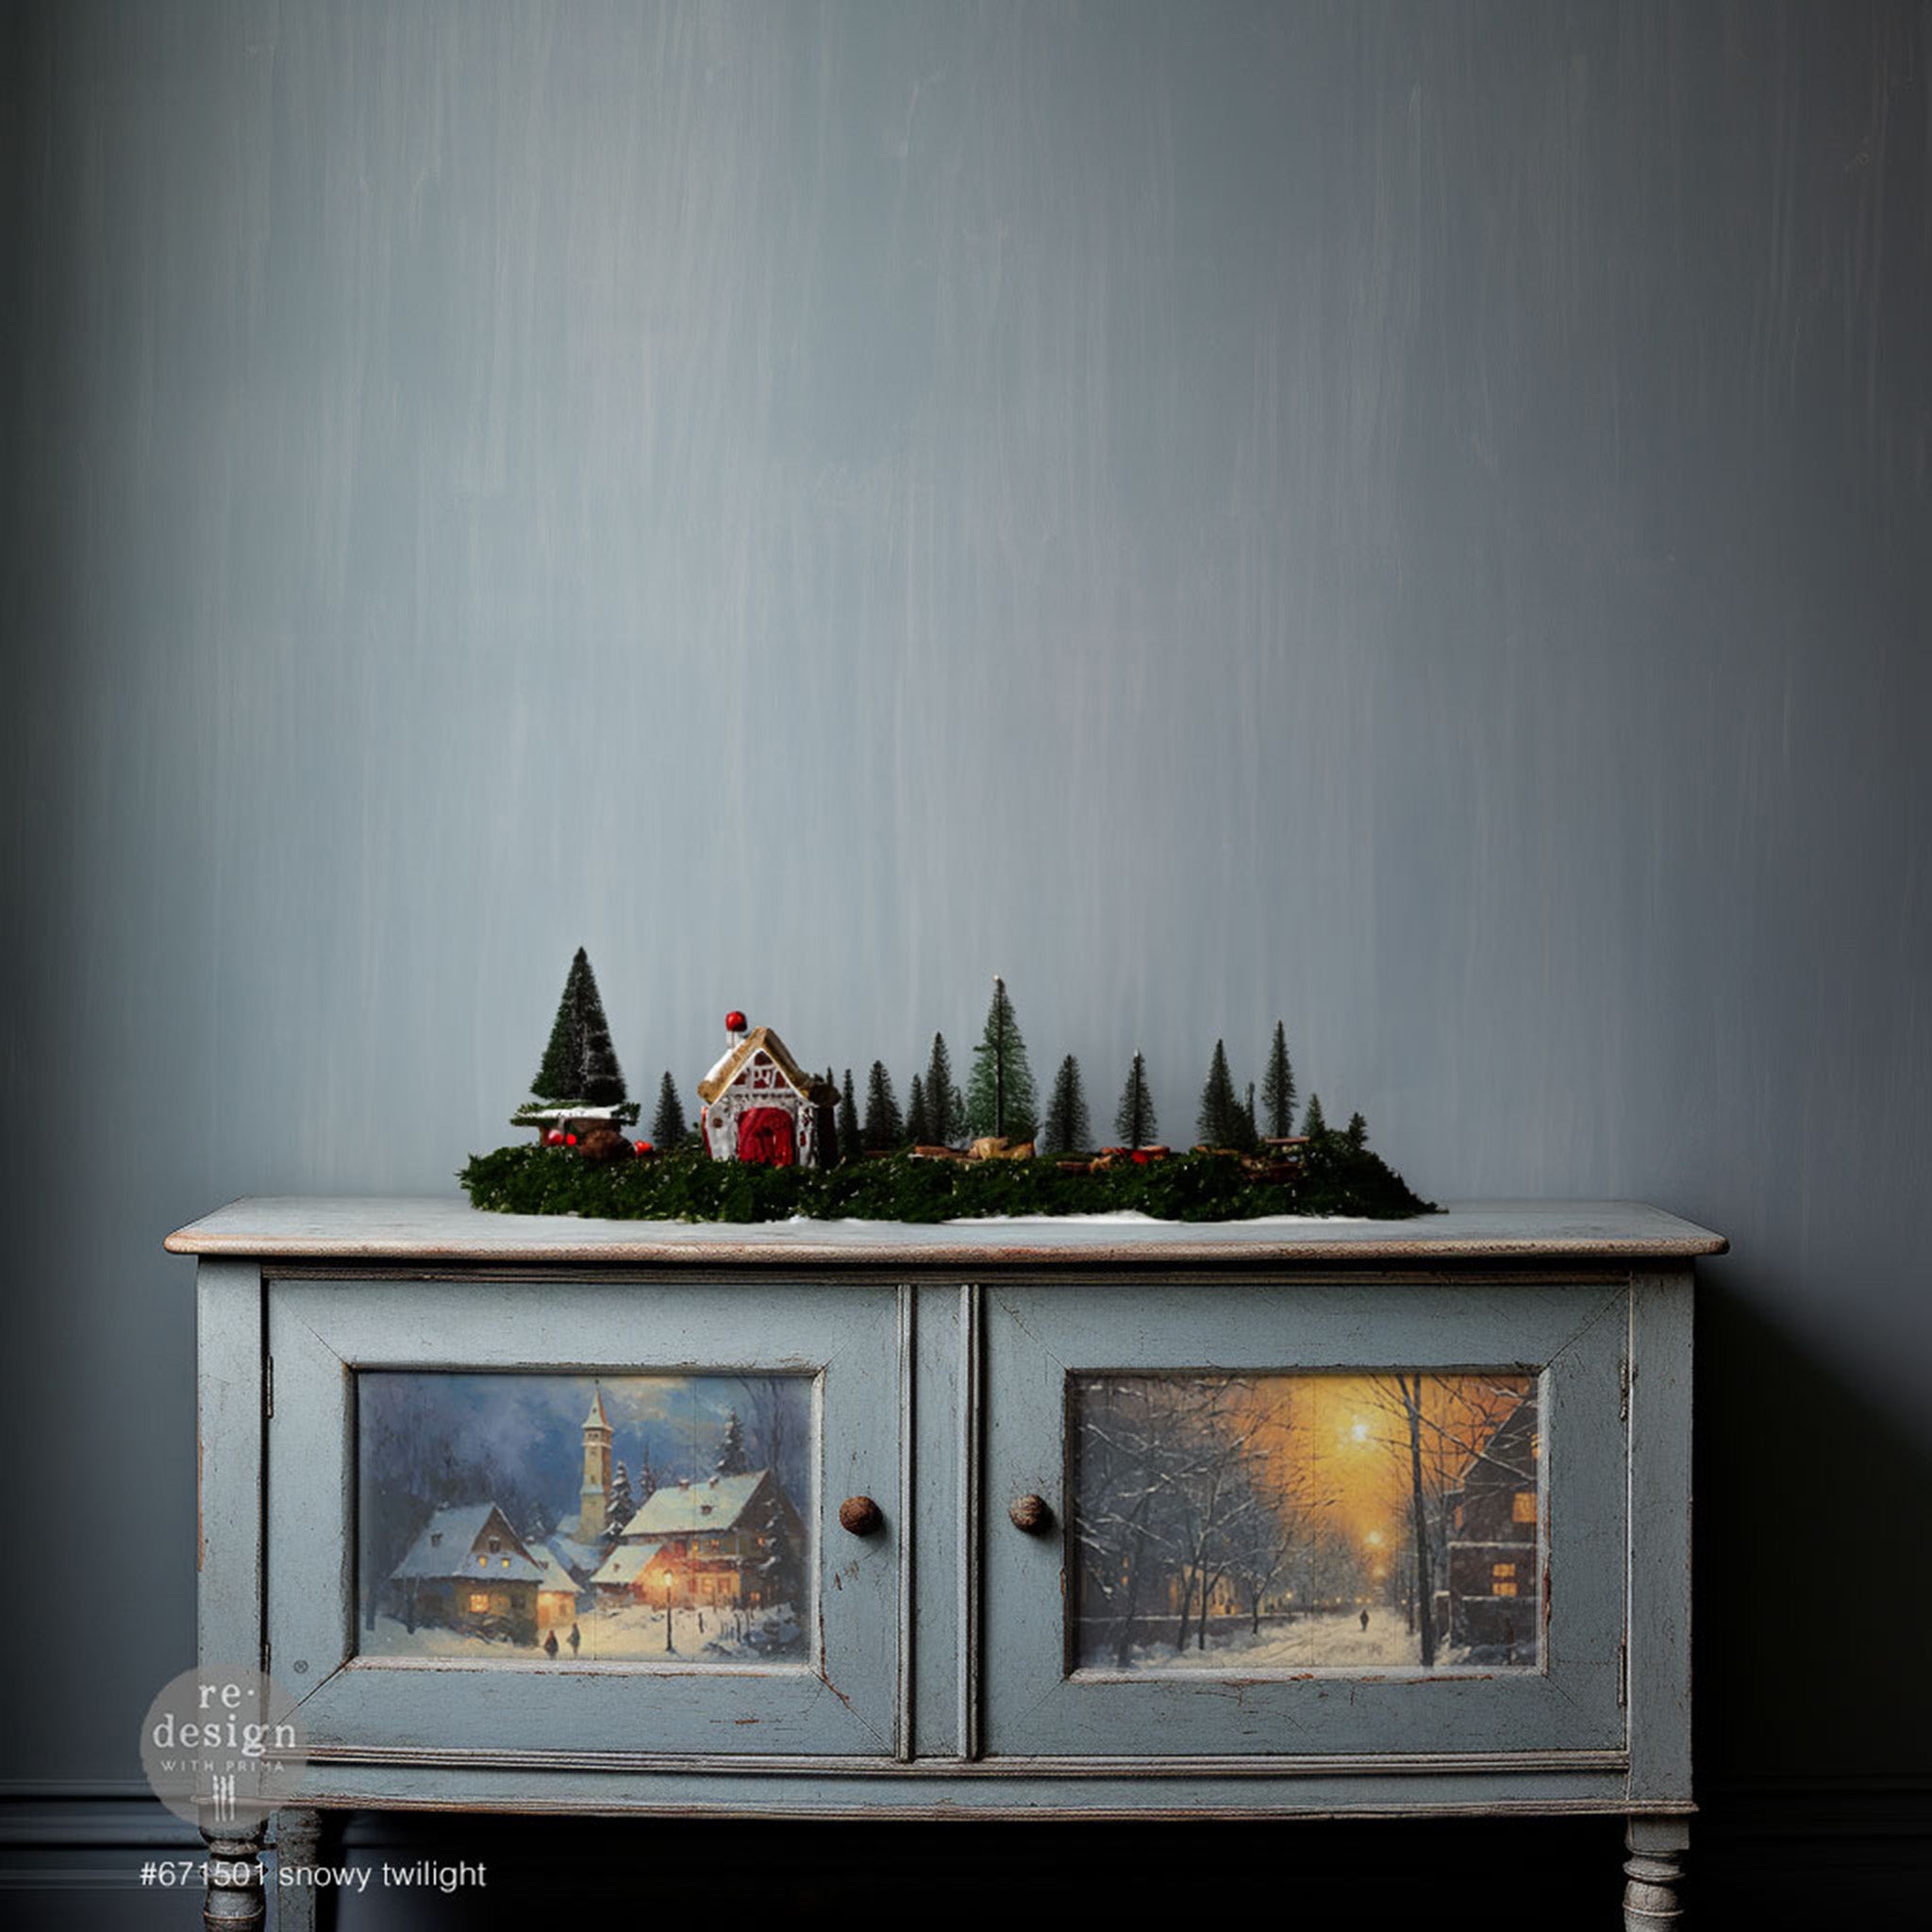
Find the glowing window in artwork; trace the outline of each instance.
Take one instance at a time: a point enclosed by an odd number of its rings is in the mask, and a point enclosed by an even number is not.
[[[1515,1492],[1512,1505],[1512,1521],[1521,1524],[1534,1524],[1538,1519],[1538,1501],[1536,1492],[1530,1489]]]
[[[488,1612],[490,1602],[488,1592],[471,1592],[469,1599],[469,1609],[473,1614],[483,1614]]]

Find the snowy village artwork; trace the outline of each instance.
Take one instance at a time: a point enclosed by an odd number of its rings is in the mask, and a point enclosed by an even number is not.
[[[1141,1374],[1074,1377],[1069,1384],[1071,1660],[1083,1671],[1536,1668],[1540,1661],[1544,1465],[1537,1377],[1504,1371],[1401,1374]]]
[[[365,1372],[358,1377],[360,1654],[475,1659],[804,1663],[809,1552],[797,1499],[808,1496],[811,1382],[806,1375],[491,1374]]]

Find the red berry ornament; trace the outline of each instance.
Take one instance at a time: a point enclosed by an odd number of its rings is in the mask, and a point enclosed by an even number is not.
[[[574,1133],[568,1133],[563,1136],[564,1145],[575,1147],[577,1143],[577,1136]]]
[[[634,1142],[634,1153],[640,1157],[648,1156],[654,1152],[653,1144],[650,1141],[641,1140]]]
[[[562,1145],[564,1141],[564,1137],[561,1131],[557,1129],[551,1129],[544,1136],[544,1144],[555,1147]]]
[[[741,1011],[735,1009],[727,1013],[724,1021],[728,1032],[744,1032],[747,1027],[746,1016]]]

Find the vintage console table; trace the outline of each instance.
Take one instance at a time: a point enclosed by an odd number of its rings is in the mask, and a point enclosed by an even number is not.
[[[1260,1818],[1599,1812],[1627,1818],[1626,1925],[1673,1925],[1689,1816],[1692,1271],[1724,1239],[1641,1204],[1497,1204],[1395,1223],[679,1225],[491,1216],[446,1200],[241,1200],[168,1239],[197,1260],[202,1660],[255,1659],[302,1702],[308,1780],[277,1829],[287,1857],[328,1809],[423,1807],[651,1814]],[[220,1836],[207,1923],[246,1924],[264,1912],[259,1835]]]

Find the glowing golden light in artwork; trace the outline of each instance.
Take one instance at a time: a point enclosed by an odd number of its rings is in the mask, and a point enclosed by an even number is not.
[[[1364,1444],[1370,1440],[1371,1428],[1369,1424],[1357,1419],[1352,1425],[1350,1432],[1351,1440],[1357,1444]]]

